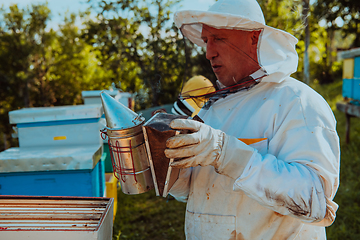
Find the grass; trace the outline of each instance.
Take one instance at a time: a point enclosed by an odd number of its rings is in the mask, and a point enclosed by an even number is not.
[[[178,201],[171,197],[165,198],[157,197],[154,190],[138,195],[127,195],[122,193],[119,188],[118,195],[118,208],[114,223],[114,227],[113,240],[124,239],[130,239],[139,240],[146,239],[163,240],[167,239],[176,240],[180,240],[185,239],[184,230],[184,225],[186,204]]]
[[[327,228],[327,237],[329,240],[360,239],[360,178],[360,166],[359,162],[360,156],[360,119],[356,118],[352,118],[351,123],[351,138],[349,144],[345,144],[345,123],[346,119],[344,114],[336,109],[336,102],[342,101],[341,90],[342,83],[340,81],[326,85],[313,84],[312,87],[325,98],[333,110],[338,123],[337,128],[341,143],[341,161],[340,186],[334,201],[339,204],[339,209],[334,224]],[[119,189],[118,196],[118,209],[114,224],[113,240],[122,239],[162,239],[185,239],[184,232],[185,203],[178,202],[172,198],[167,199],[155,196],[154,190],[140,195],[125,195]]]
[[[359,162],[360,156],[360,119],[356,118],[351,118],[350,144],[345,144],[345,114],[335,109],[334,113],[338,122],[337,128],[341,143],[340,186],[336,196],[335,197],[335,201],[339,206],[337,213],[337,217],[333,225],[327,228],[327,236],[329,240],[356,239],[360,239],[360,209],[359,205],[360,199],[360,166]]]

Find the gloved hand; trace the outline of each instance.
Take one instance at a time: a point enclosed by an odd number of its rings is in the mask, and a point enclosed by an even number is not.
[[[167,158],[173,158],[178,159],[171,164],[172,167],[181,168],[195,167],[199,165],[204,166],[213,165],[217,170],[217,162],[222,152],[224,143],[225,133],[219,130],[214,129],[207,125],[197,121],[185,119],[175,119],[170,123],[170,127],[175,130],[188,130],[193,133],[185,134],[180,134],[170,138],[167,140],[166,145],[168,149],[165,150],[165,154]]]

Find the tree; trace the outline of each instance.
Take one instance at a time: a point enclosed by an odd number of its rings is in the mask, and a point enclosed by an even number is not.
[[[310,77],[309,60],[309,56],[308,51],[309,53],[310,37],[310,33],[309,20],[308,20],[310,8],[309,0],[303,0],[303,5],[302,18],[305,25],[305,38],[304,43],[305,41],[304,60],[304,68],[303,81],[307,84],[311,83],[310,82]]]
[[[325,28],[332,31],[339,30],[343,33],[343,37],[351,34],[356,35],[351,47],[360,47],[360,14],[359,16],[360,8],[360,1],[354,0],[317,0],[314,4],[314,15],[320,22],[321,20],[325,21]]]
[[[137,108],[144,108],[172,102],[175,100],[180,88],[184,73],[184,66],[185,62],[183,45],[177,29],[169,23],[171,12],[169,8],[180,1],[153,0],[152,2],[136,0],[130,0],[126,1],[95,1],[98,7],[99,11],[96,21],[91,20],[87,23],[87,27],[84,31],[84,36],[90,44],[102,54],[97,57],[106,69],[112,72],[113,80],[116,83],[120,81],[121,88],[125,91],[136,92],[139,94],[143,93],[142,100]],[[90,4],[95,2],[89,0]]]
[[[103,89],[111,85],[109,74],[102,69],[97,58],[96,52],[92,51],[92,46],[81,39],[81,33],[75,22],[75,15],[73,14],[65,17],[63,25],[59,26],[59,31],[47,30],[47,23],[50,18],[50,9],[44,4],[30,6],[25,9],[20,9],[15,5],[10,6],[9,10],[1,9],[0,14],[1,21],[0,26],[0,81],[1,85],[0,92],[0,135],[5,135],[4,143],[11,142],[11,127],[8,121],[8,112],[25,107],[35,107],[61,105],[78,104],[82,102],[81,95],[81,90]],[[8,146],[16,144],[12,141],[12,144],[4,144]]]
[[[297,46],[297,50],[299,57],[298,71],[292,75],[299,80],[307,78],[303,75],[304,66],[304,59],[306,59],[306,54],[304,41],[305,39],[305,34],[306,22],[303,20],[307,20],[309,16],[307,14],[303,4],[302,0],[290,0],[288,1],[284,0],[280,1],[270,0],[259,0],[259,4],[263,10],[265,18],[267,25],[283,30],[293,35],[300,40]]]
[[[24,106],[28,107],[33,105],[30,95],[31,87],[35,80],[33,79],[34,69],[32,63],[37,63],[37,57],[34,56],[42,52],[41,45],[48,41],[50,37],[45,31],[46,23],[49,19],[50,10],[44,5],[33,6],[32,9],[22,10],[17,7],[17,5],[12,5],[10,8],[10,12],[6,12],[3,8],[0,12],[3,15],[2,24],[0,28],[0,73],[3,87],[0,94],[9,95],[9,90],[12,96],[17,96],[17,98],[12,106]],[[19,99],[23,100],[23,104],[20,103]]]
[[[81,31],[76,23],[76,16],[74,13],[64,17],[64,23],[59,26],[59,28],[56,39],[48,54],[52,57],[49,72],[47,76],[49,90],[52,94],[54,100],[49,104],[54,105],[72,105],[82,103],[81,94],[81,90],[105,89],[111,86],[111,73],[106,72],[102,67],[100,62],[97,58],[97,51],[93,49],[91,45],[87,44],[81,37]]]
[[[11,128],[8,123],[8,112],[15,109],[32,106],[34,105],[34,101],[31,97],[33,90],[37,91],[38,81],[43,77],[35,78],[36,73],[43,75],[45,69],[38,64],[40,55],[42,50],[41,45],[51,40],[51,34],[45,32],[46,23],[49,19],[50,10],[44,5],[38,5],[25,9],[19,9],[16,5],[12,5],[8,11],[2,8],[0,10],[1,17],[0,34],[0,80],[1,84],[0,93],[0,105],[2,106],[0,112],[0,132],[6,135],[5,141],[10,141],[10,134]],[[40,67],[35,69],[35,65]]]
[[[323,75],[321,76],[322,82],[331,82],[335,79],[341,79],[341,70],[340,63],[337,62],[336,55],[338,49],[346,49],[356,47],[360,47],[360,18],[359,13],[360,9],[360,5],[359,1],[353,0],[319,0],[314,3],[313,13],[315,21],[322,23],[322,28],[326,30],[326,35],[324,39],[325,47],[325,51],[322,64],[324,71],[322,71]]]
[[[317,13],[312,5],[308,4],[307,0],[276,1],[272,0],[258,0],[264,11],[265,18],[268,25],[287,31],[299,39],[299,41],[296,47],[299,57],[298,71],[292,76],[307,83],[311,83],[313,81],[318,81],[321,83],[329,83],[334,81],[339,78],[339,73],[341,70],[339,62],[336,62],[336,47],[338,43],[333,40],[335,40],[336,32],[319,25],[319,18],[317,18]]]

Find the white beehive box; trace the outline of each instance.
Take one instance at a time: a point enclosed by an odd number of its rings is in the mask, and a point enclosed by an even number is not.
[[[20,148],[27,147],[56,147],[80,145],[102,145],[99,129],[102,127],[100,120],[103,113],[101,105],[75,105],[73,106],[50,107],[26,108],[9,112],[9,120],[11,124],[16,124],[18,135]]]
[[[105,92],[111,96],[116,100],[121,103],[125,106],[131,109],[133,109],[133,97],[131,93],[127,92],[121,92],[118,90],[93,90],[91,91],[82,91],[82,96],[85,105],[92,104],[101,104],[101,100],[100,95],[101,92]]]
[[[16,239],[39,240],[112,240],[113,211],[113,198],[85,198],[63,197],[36,197],[14,196],[0,196],[0,239]]]

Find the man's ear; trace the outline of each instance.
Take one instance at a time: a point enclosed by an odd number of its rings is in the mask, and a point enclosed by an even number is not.
[[[251,38],[252,42],[252,45],[256,45],[257,46],[259,38],[261,31],[262,30],[255,30],[257,31],[253,31],[252,34]]]

